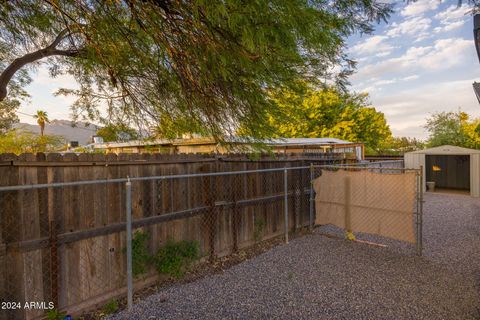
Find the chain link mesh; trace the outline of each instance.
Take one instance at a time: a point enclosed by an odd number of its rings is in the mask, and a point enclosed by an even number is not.
[[[0,297],[3,302],[20,303],[22,307],[0,311],[0,319],[25,319],[43,316],[52,303],[55,308],[76,315],[102,306],[111,300],[125,297],[127,292],[126,221],[126,188],[124,182],[99,183],[70,185],[61,187],[49,185],[35,189],[0,191]],[[312,178],[318,178],[325,167],[307,167],[266,171],[273,166],[252,163],[244,165],[241,173],[230,172],[213,174],[215,167],[200,165],[180,177],[164,176],[161,167],[150,167],[136,176],[155,177],[142,180],[131,178],[131,200],[133,237],[132,246],[134,289],[138,290],[156,283],[163,275],[157,272],[163,268],[152,262],[168,244],[182,242],[196,245],[200,260],[208,263],[258,243],[311,226],[315,220],[315,210]],[[404,174],[401,169],[375,168],[351,169],[391,175]],[[83,180],[80,176],[55,176],[50,182],[74,181]],[[39,183],[26,172],[20,181],[25,185]],[[115,177],[126,176],[128,172],[120,167],[113,173]],[[402,190],[394,185],[388,188],[389,192],[401,194]],[[25,303],[38,303],[30,308],[25,308]],[[324,232],[332,232],[328,227],[320,227]],[[400,207],[401,197],[393,198]],[[418,213],[418,200],[413,210]],[[332,167],[328,170],[340,170]]]
[[[58,187],[50,186],[33,189],[6,191],[0,191],[0,294],[2,302],[21,303],[1,312],[0,319],[26,319],[44,316],[51,307],[76,315],[103,306],[113,299],[125,297],[127,280],[126,259],[126,183],[105,182],[90,184],[81,184]],[[274,238],[307,226],[310,222],[310,169],[288,169],[286,189],[284,184],[285,170],[247,172],[199,176],[195,175],[179,178],[168,176],[156,179],[131,181],[131,204],[132,212],[134,289],[139,289],[155,283],[159,278],[156,265],[149,263],[142,267],[143,254],[153,258],[169,242],[189,241],[198,245],[200,258],[207,263],[260,242]],[[63,182],[83,180],[80,176],[55,177],[50,182]],[[146,234],[146,254],[134,246],[141,243],[140,234]],[[162,176],[161,169],[153,169],[143,175]],[[287,191],[288,227],[285,226],[285,190]],[[210,172],[216,168],[194,168],[195,173]],[[23,179],[23,185],[37,184],[37,180]],[[246,170],[261,169],[245,165]],[[37,303],[25,309],[25,303]]]
[[[313,177],[317,192],[315,204],[316,208],[316,223],[320,225],[320,231],[327,234],[350,239],[359,239],[376,243],[392,245],[392,239],[415,243],[417,252],[421,253],[421,204],[422,198],[420,170],[406,169],[396,166],[396,162],[390,162],[386,164],[374,163],[363,166],[315,166],[313,170]]]

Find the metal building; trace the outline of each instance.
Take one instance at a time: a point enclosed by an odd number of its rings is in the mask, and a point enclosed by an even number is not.
[[[413,168],[417,169],[423,166],[423,172],[424,182],[423,180],[424,192],[426,189],[426,182],[435,182],[435,188],[451,190],[460,190],[469,191],[471,196],[480,197],[480,150],[471,149],[448,145],[411,152],[405,154],[405,168]]]

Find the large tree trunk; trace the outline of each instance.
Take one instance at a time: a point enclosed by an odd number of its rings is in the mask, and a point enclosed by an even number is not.
[[[71,35],[71,30],[66,29],[59,33],[55,40],[47,47],[25,55],[21,57],[14,60],[0,75],[0,101],[3,101],[7,96],[8,92],[7,87],[12,78],[16,72],[26,65],[49,56],[62,56],[75,57],[79,56],[83,54],[83,50],[77,48],[66,50],[61,50],[56,48],[59,43],[67,36]]]

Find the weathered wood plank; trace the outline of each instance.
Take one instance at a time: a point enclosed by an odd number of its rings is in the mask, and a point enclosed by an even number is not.
[[[58,235],[54,247],[58,247],[59,283],[59,303],[60,307],[77,305],[102,297],[125,286],[125,190],[123,183],[75,186],[13,192],[12,200],[7,201],[0,196],[0,266],[18,265],[17,270],[7,271],[0,270],[0,294],[3,280],[5,295],[18,294],[25,298],[25,287],[31,292],[30,296],[38,299],[50,297],[54,289],[52,277],[52,247],[51,230],[48,226],[49,221],[56,221]],[[283,232],[283,172],[269,172],[206,178],[190,178],[154,181],[134,181],[133,205],[134,229],[147,231],[151,236],[150,249],[153,254],[168,238],[198,240],[202,250],[211,256],[228,254],[232,251],[253,244],[256,218],[266,221],[263,237],[267,239]],[[232,161],[185,155],[95,155],[87,154],[79,156],[50,154],[46,155],[16,157],[0,156],[0,185],[7,185],[119,178],[205,172],[249,170],[301,165],[298,159],[285,159],[275,160],[263,158],[258,161],[250,161],[244,158]],[[302,173],[291,172],[289,178],[290,224],[301,226],[308,220],[308,207],[304,203],[309,195],[301,190],[304,184]],[[40,277],[28,279],[26,272],[40,273]],[[14,234],[6,225],[13,226],[20,221]],[[22,218],[14,220],[15,214],[7,213],[13,210]],[[23,181],[18,180],[20,170]]]

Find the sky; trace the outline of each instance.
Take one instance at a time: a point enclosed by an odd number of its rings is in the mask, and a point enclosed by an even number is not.
[[[427,117],[436,112],[462,110],[474,117],[480,117],[480,107],[472,88],[472,82],[480,80],[480,67],[473,40],[473,17],[467,14],[468,6],[457,7],[458,1],[418,0],[416,3],[396,2],[395,13],[387,24],[377,25],[375,32],[371,35],[361,37],[357,36],[348,40],[350,57],[358,61],[357,72],[350,78],[354,91],[369,92],[371,102],[376,109],[384,113],[394,136],[409,136],[425,139],[428,135],[423,127]]]
[[[416,2],[396,1],[395,12],[387,23],[376,25],[376,31],[372,35],[353,36],[347,40],[349,56],[358,62],[357,71],[350,79],[353,91],[369,93],[372,105],[379,111],[383,112],[394,136],[406,136],[424,139],[428,136],[423,127],[427,117],[436,112],[447,111],[455,111],[460,108],[474,117],[480,117],[480,106],[473,92],[472,84],[475,80],[480,81],[480,67],[473,41],[473,27],[472,16],[466,14],[468,7],[457,7],[458,0],[443,1],[437,0],[420,0]],[[50,119],[70,119],[70,106],[74,99],[69,97],[54,97],[53,93],[60,87],[77,88],[75,80],[69,76],[50,78],[47,69],[40,67],[37,73],[32,75],[33,81],[26,89],[31,96],[30,102],[24,103],[20,109],[19,117],[22,122],[35,123],[35,119],[24,114],[32,114],[39,109],[47,111]]]

